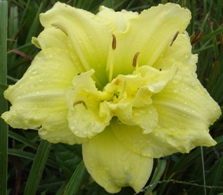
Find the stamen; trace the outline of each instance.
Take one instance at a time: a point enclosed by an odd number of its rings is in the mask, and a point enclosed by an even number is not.
[[[109,73],[108,78],[109,76],[109,81],[110,83],[113,77],[113,63],[114,51],[116,48],[116,38],[114,34],[112,34],[112,49],[110,49],[109,54],[107,65],[107,70]]]
[[[116,38],[114,34],[112,34],[112,39],[113,37],[112,42],[112,49],[115,50],[116,48]]]
[[[80,100],[78,101],[77,101],[73,103],[73,107],[74,107],[79,104],[83,104],[86,109],[88,109],[86,103],[84,101]]]
[[[174,41],[175,41],[179,33],[179,31],[177,31],[172,40],[170,46],[172,46]]]
[[[137,60],[140,53],[141,52],[137,52],[134,56],[132,65],[134,66],[132,67],[136,67],[137,65]]]

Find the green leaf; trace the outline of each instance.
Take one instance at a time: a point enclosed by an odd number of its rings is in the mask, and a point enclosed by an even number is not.
[[[27,139],[24,137],[18,134],[11,131],[9,131],[9,137],[10,137],[24,144],[24,148],[25,147],[27,146],[32,148],[36,150],[38,147],[38,145],[34,143],[28,139]]]
[[[64,175],[66,178],[70,178],[80,162],[82,161],[82,156],[81,145],[72,145],[72,146],[64,144],[55,144],[54,147],[54,151],[56,159],[57,162]]]
[[[145,193],[145,195],[149,195],[153,190],[156,186],[156,184],[160,179],[165,170],[166,166],[166,160],[164,160],[158,159],[158,162],[153,175],[149,186],[148,187]]]
[[[24,195],[29,195],[38,193],[37,192],[38,186],[41,179],[44,168],[50,151],[51,143],[48,142],[44,140],[42,140],[40,144],[36,154],[34,160],[29,176],[25,189]]]
[[[89,175],[84,165],[84,163],[82,160],[73,174],[66,187],[63,194],[66,195],[74,195],[78,194],[83,186],[83,183],[86,182],[89,176]]]
[[[7,48],[7,27],[8,15],[7,10],[8,12],[8,6],[7,1],[4,1],[0,0],[0,77],[1,89],[7,84],[7,52],[6,54]],[[6,194],[7,192],[7,180],[8,160],[7,154],[8,142],[8,127],[6,123],[0,117],[0,194]],[[0,91],[0,115],[7,110],[7,102],[4,98],[3,94],[3,90],[1,90]]]
[[[214,186],[219,186],[219,187],[221,186],[222,188],[223,184],[223,157],[222,157],[216,161],[214,165],[208,173],[206,177],[207,179],[207,184]],[[218,190],[211,189],[209,193],[209,195],[214,194],[220,193],[220,189]]]
[[[3,91],[7,89],[8,87],[8,85],[1,83],[0,84],[0,90],[2,95]],[[3,97],[2,96],[2,98],[3,98]],[[6,101],[6,100],[5,99],[5,101]]]

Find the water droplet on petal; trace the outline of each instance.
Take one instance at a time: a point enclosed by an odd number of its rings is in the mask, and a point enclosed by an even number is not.
[[[143,143],[143,140],[139,140],[139,143]]]
[[[177,93],[181,90],[178,88],[174,88],[173,92],[176,93]]]
[[[154,152],[152,148],[148,147],[150,148],[144,148],[142,151],[142,155],[149,156],[154,156]]]
[[[42,131],[44,130],[38,132],[42,135],[42,136],[47,134],[47,131]]]
[[[168,136],[167,140],[169,144],[170,144],[175,147],[177,147],[179,145],[177,141],[174,137],[170,136]]]
[[[61,139],[58,137],[56,137],[55,140],[59,142]]]
[[[193,76],[196,78],[197,78],[197,76],[196,72],[193,72],[192,75]]]
[[[172,81],[175,85],[176,84],[180,82],[182,78],[182,75],[178,74],[176,74]]]
[[[191,113],[195,113],[197,112],[193,109],[191,109]],[[191,117],[190,116],[190,118],[191,118]]]
[[[72,130],[75,130],[75,126],[70,126],[71,131]],[[75,132],[75,134],[79,132],[75,131],[74,134]]]
[[[186,54],[183,56],[187,59],[190,57],[188,56],[190,55]]]

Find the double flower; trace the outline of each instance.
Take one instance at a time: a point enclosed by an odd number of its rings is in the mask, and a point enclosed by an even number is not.
[[[5,96],[12,104],[10,111],[3,113],[2,118],[14,128],[37,129],[40,137],[53,143],[82,144],[84,162],[89,172],[96,182],[112,193],[118,192],[124,186],[132,186],[136,192],[141,190],[146,183],[151,173],[154,158],[159,158],[177,152],[185,153],[197,146],[212,146],[216,143],[209,134],[208,127],[217,120],[221,113],[219,106],[210,96],[197,79],[196,70],[197,55],[192,54],[189,36],[185,31],[191,16],[189,10],[182,8],[178,5],[169,3],[148,9],[139,14],[126,11],[117,12],[102,6],[97,15],[57,2],[53,8],[39,17],[44,29],[37,38],[33,38],[33,43],[41,49],[22,79],[5,91]]]

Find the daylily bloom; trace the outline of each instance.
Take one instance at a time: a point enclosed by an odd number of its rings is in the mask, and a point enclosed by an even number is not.
[[[140,14],[123,10],[120,13],[102,6],[97,15],[57,2],[53,8],[39,17],[44,29],[37,38],[33,38],[33,43],[41,49],[22,79],[5,91],[4,95],[12,104],[10,110],[2,115],[3,119],[14,128],[37,129],[40,137],[53,143],[82,144],[83,158],[87,169],[96,182],[111,193],[115,193],[125,186],[130,186],[138,193],[146,183],[151,173],[154,158],[158,158],[178,152],[187,153],[197,146],[212,146],[216,144],[209,133],[209,126],[217,120],[221,113],[220,108],[197,79],[196,70],[197,55],[192,54],[189,36],[185,30],[191,18],[190,11],[175,4],[169,3],[145,10]]]

